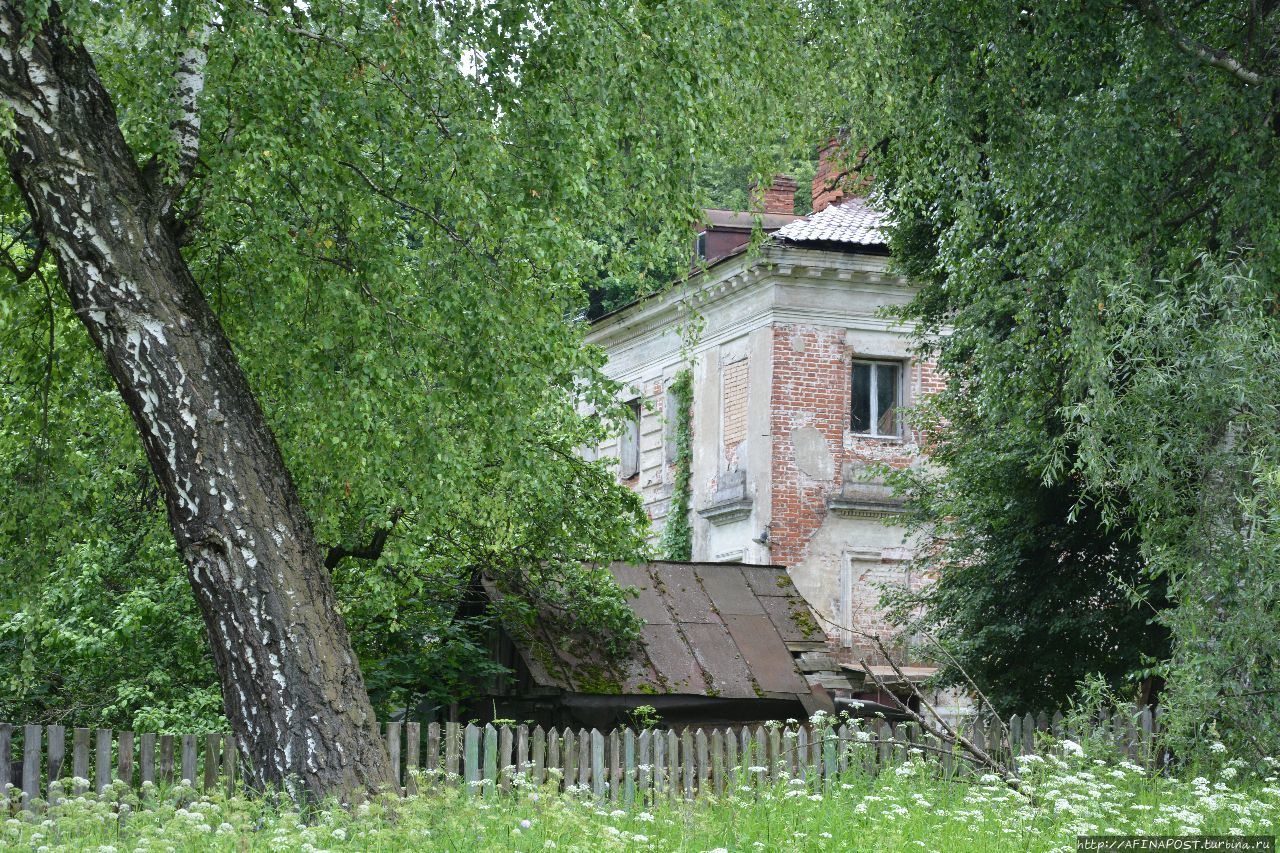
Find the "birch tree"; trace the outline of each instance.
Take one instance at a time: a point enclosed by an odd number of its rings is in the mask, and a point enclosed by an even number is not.
[[[710,150],[764,102],[745,96],[726,108],[723,95],[786,49],[761,36],[788,26],[789,12],[761,5],[747,10],[697,2],[658,7],[567,2],[471,4],[323,3],[277,9],[235,2],[140,9],[133,4],[0,4],[0,95],[8,111],[8,281],[24,287],[52,275],[104,361],[135,425],[164,502],[168,525],[203,616],[234,738],[257,783],[320,796],[380,787],[392,779],[330,573],[402,545],[398,566],[448,552],[449,537],[468,522],[493,534],[485,554],[497,566],[552,554],[507,576],[517,590],[589,591],[607,614],[626,609],[577,558],[639,547],[635,499],[605,487],[604,467],[554,461],[600,428],[577,420],[574,407],[582,394],[607,413],[614,390],[599,376],[600,357],[578,347],[582,285],[601,275],[657,269],[660,245],[679,255],[695,206],[689,175],[695,150]],[[624,253],[607,238],[629,224],[643,224]]]

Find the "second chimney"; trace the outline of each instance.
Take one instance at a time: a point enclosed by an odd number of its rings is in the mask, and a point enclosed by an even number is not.
[[[773,176],[770,186],[762,190],[757,184],[751,188],[752,207],[754,211],[770,214],[776,214],[795,215],[795,209],[794,198],[797,187],[796,181],[788,175],[778,174]]]

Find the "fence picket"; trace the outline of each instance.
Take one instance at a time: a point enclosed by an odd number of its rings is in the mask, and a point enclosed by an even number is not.
[[[566,728],[563,735],[562,741],[564,784],[566,790],[578,784],[578,758],[577,739],[572,728]]]
[[[695,792],[704,793],[709,787],[707,783],[709,774],[709,752],[708,739],[705,730],[700,728],[694,734],[696,767],[695,772]]]
[[[653,732],[649,729],[643,729],[637,739],[637,772],[636,785],[641,803],[648,803],[655,769],[653,757]]]
[[[441,727],[438,722],[430,722],[427,728],[427,743],[425,761],[425,770],[430,773],[440,770]]]
[[[591,738],[589,732],[584,729],[579,729],[577,733],[578,765],[578,784],[581,790],[585,792],[591,790]]]
[[[401,765],[401,738],[402,724],[397,721],[389,721],[385,727],[385,740],[393,779],[398,788],[402,784]]]
[[[724,733],[718,729],[714,729],[709,739],[711,777],[713,789],[717,796],[723,795],[725,788],[725,753]]]
[[[486,722],[484,729],[484,784],[480,786],[481,792],[488,798],[498,787],[498,730],[494,728],[492,722]]]
[[[514,765],[513,756],[513,732],[509,726],[503,725],[498,732],[498,743],[497,766],[498,782],[503,790],[510,790],[512,770]]]
[[[621,759],[621,737],[619,731],[615,729],[608,734],[608,774],[609,796],[612,801],[617,802],[621,796],[621,774],[622,770]]]
[[[480,732],[474,724],[467,724],[463,734],[464,771],[463,776],[469,795],[478,793],[480,776],[479,749],[479,742]]]
[[[555,729],[549,729],[547,735],[547,769],[555,768],[562,771],[561,758],[559,754],[559,732]],[[549,775],[557,789],[564,778],[563,771],[558,781],[555,776]]]
[[[117,778],[132,787],[134,771],[134,731],[120,731],[117,738]]]
[[[517,727],[516,734],[516,774],[528,774],[531,769],[529,733],[528,725],[522,724]]]
[[[461,731],[458,722],[448,722],[445,728],[445,776],[457,781],[461,776],[459,765],[459,754],[461,742]]]
[[[597,798],[602,798],[608,793],[605,763],[605,737],[596,729],[592,729],[589,735],[590,757],[590,782],[592,794]]]
[[[29,808],[31,801],[40,797],[41,784],[42,740],[42,727],[38,725],[24,725],[22,788],[22,802],[24,810]]]
[[[669,799],[678,799],[681,785],[680,742],[678,734],[673,730],[667,730],[666,745],[668,775],[666,792]]]
[[[196,781],[197,763],[197,736],[193,734],[183,734],[181,738],[181,755],[180,780],[194,786]]]
[[[409,722],[406,726],[406,741],[404,791],[408,795],[416,794],[418,789],[415,775],[418,770],[421,752],[421,724],[416,722]]]
[[[737,779],[741,777],[741,767],[738,752],[738,736],[731,727],[723,733],[725,779],[728,786],[738,785]]]
[[[95,767],[95,792],[100,793],[110,784],[111,766],[111,747],[112,731],[108,729],[97,729],[96,734]]]
[[[7,796],[8,787],[13,781],[11,777],[12,753],[12,724],[6,723],[0,723],[0,796]]]
[[[49,725],[46,730],[47,740],[47,755],[46,759],[48,788],[49,794],[47,799],[50,804],[56,804],[64,798],[59,794],[55,794],[53,783],[62,779],[65,760],[65,727],[60,725]]]
[[[622,778],[621,783],[623,801],[629,807],[635,803],[636,783],[636,734],[632,729],[626,728],[623,733],[622,740],[623,755],[622,760]]]
[[[693,750],[693,739],[691,731],[685,728],[680,735],[680,748],[683,789],[686,798],[692,798],[695,790],[695,775],[698,769]]]
[[[667,736],[661,732],[655,732],[653,736],[653,797],[655,802],[660,798],[666,795],[669,772],[667,758]]]
[[[175,752],[175,743],[174,736],[169,734],[160,735],[160,767],[159,772],[161,784],[172,785],[174,778]],[[85,776],[87,779],[87,753],[86,756],[86,767]],[[87,729],[85,744],[87,749]],[[80,730],[76,730],[78,739]]]
[[[156,751],[157,735],[153,733],[145,733],[140,736],[140,755],[139,766],[141,781],[144,785],[148,783],[154,785],[156,781]]]
[[[483,731],[484,736],[483,749],[483,782],[481,786],[482,792],[486,796],[490,796],[496,789],[498,778],[498,733],[492,724],[486,724]]]
[[[531,759],[531,777],[534,784],[539,785],[543,784],[545,778],[547,735],[541,726],[536,726],[532,734]]]
[[[223,733],[222,738],[223,747],[222,766],[224,789],[228,797],[233,796],[236,790],[238,770],[238,751],[235,746],[231,733]]]
[[[203,789],[207,792],[214,790],[217,784],[218,771],[220,764],[219,755],[220,735],[213,733],[206,733],[204,738]]]

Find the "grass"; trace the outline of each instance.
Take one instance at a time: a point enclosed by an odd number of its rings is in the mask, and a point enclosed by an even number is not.
[[[1058,755],[1024,760],[1023,778],[1034,796],[1031,803],[993,777],[939,780],[935,766],[918,759],[874,775],[858,772],[821,784],[794,778],[764,789],[747,783],[697,802],[657,801],[624,809],[577,792],[558,793],[524,784],[508,792],[471,792],[422,780],[426,791],[416,797],[378,799],[350,809],[335,805],[302,813],[262,797],[198,793],[187,786],[148,791],[145,800],[119,782],[100,796],[71,797],[34,818],[15,817],[0,825],[0,848],[33,850],[280,851],[352,850],[529,851],[552,850],[777,851],[980,851],[1075,850],[1076,834],[1272,835],[1280,813],[1280,787],[1269,763],[1254,771],[1233,760],[1177,778],[1149,774],[1129,762],[1087,758],[1071,748]]]

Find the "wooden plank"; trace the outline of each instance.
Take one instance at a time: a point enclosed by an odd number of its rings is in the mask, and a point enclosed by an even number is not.
[[[768,769],[765,778],[766,783],[779,781],[783,761],[781,733],[777,728],[769,729],[768,738],[768,752],[766,765]]]
[[[662,797],[667,796],[667,787],[669,783],[669,762],[667,756],[667,738],[665,732],[655,731],[651,735],[653,757],[652,762],[653,767],[652,774],[653,799],[655,803]]]
[[[220,762],[219,748],[220,744],[220,733],[206,733],[204,737],[203,788],[206,792],[211,792],[217,787],[218,773]]]
[[[95,765],[95,791],[100,794],[110,783],[111,771],[112,731],[108,729],[97,729],[96,734]]]
[[[728,729],[724,734],[724,760],[726,785],[735,787],[741,784],[742,770],[739,755],[738,746],[739,734],[732,729]]]
[[[504,724],[497,732],[497,777],[495,781],[499,784],[502,790],[509,790],[511,776],[514,764],[513,759],[513,745],[514,737],[511,728]]]
[[[697,793],[706,793],[709,787],[708,781],[709,771],[709,749],[707,733],[704,729],[699,728],[694,735],[696,764],[695,773],[695,787]]]
[[[649,729],[645,729],[639,733],[637,740],[636,787],[640,801],[643,805],[648,802],[654,776],[653,742],[653,732]]]
[[[668,729],[665,736],[666,741],[667,781],[666,793],[669,799],[678,799],[681,795],[681,761],[680,736],[673,730]]]
[[[63,800],[61,780],[64,774],[65,756],[65,727],[60,725],[49,725],[46,730],[47,744],[46,766],[47,770],[48,792],[47,801],[51,804],[57,804]],[[54,782],[60,783],[55,787]]]
[[[462,735],[459,724],[455,722],[448,722],[445,727],[445,769],[446,777],[451,781],[459,779],[462,774],[459,764]]]
[[[440,770],[441,762],[441,725],[437,722],[431,722],[427,728],[427,743],[425,759],[425,770],[429,774]]]
[[[627,728],[622,732],[622,746],[623,752],[621,764],[622,770],[621,788],[623,801],[629,809],[634,803],[636,791],[636,763],[637,737],[633,729]]]
[[[419,771],[421,751],[421,724],[417,722],[408,722],[405,726],[406,743],[405,748],[405,759],[404,792],[407,796],[418,793],[418,785],[416,775]]]
[[[812,774],[810,766],[810,750],[809,746],[810,734],[808,726],[802,726],[797,729],[794,745],[793,776],[807,780]]]
[[[1149,706],[1143,706],[1139,716],[1139,723],[1141,734],[1141,745],[1140,762],[1143,766],[1148,768],[1152,767],[1154,722],[1152,711]]]
[[[565,790],[571,787],[576,787],[578,783],[578,761],[577,738],[571,728],[566,728],[561,739],[562,763]]]
[[[547,734],[541,726],[536,726],[532,733],[531,744],[531,777],[534,784],[540,786],[545,782],[546,774],[545,774],[547,759]]]
[[[117,737],[117,770],[116,777],[132,787],[135,765],[135,746],[134,731],[120,731]]]
[[[88,729],[77,729],[72,732],[72,776],[85,781],[72,785],[72,794],[80,795],[88,790]]]
[[[725,746],[724,733],[719,729],[714,729],[709,739],[710,763],[713,790],[717,796],[722,796],[726,787],[725,776]]]
[[[609,795],[611,800],[616,803],[621,798],[621,733],[615,728],[608,734],[608,746],[607,750]]]
[[[402,789],[403,781],[401,764],[402,723],[398,721],[389,721],[385,727],[385,740],[392,774],[396,787]]]
[[[1035,722],[1031,714],[1025,714],[1022,721],[1023,729],[1022,740],[1023,748],[1022,755],[1029,755],[1035,753]]]
[[[160,757],[159,778],[160,784],[171,785],[174,779],[175,755],[175,740],[173,735],[165,734],[160,736]]]
[[[1061,740],[1065,737],[1064,718],[1062,712],[1059,710],[1054,712],[1050,722],[1050,730],[1052,734],[1056,739]]]
[[[578,755],[577,759],[578,771],[578,785],[584,792],[592,790],[591,785],[591,737],[587,730],[579,729],[577,733],[577,741]]]
[[[481,787],[482,793],[486,796],[492,795],[496,790],[498,779],[498,731],[491,723],[485,725],[483,732],[483,777],[484,783]]]
[[[156,753],[157,735],[153,733],[143,733],[140,737],[140,758],[139,762],[140,780],[143,785],[156,783]]]
[[[521,723],[516,730],[516,773],[528,776],[531,770],[530,745],[530,733],[527,725]]]
[[[183,734],[181,738],[180,771],[180,781],[194,786],[196,781],[197,767],[197,736],[193,734]]]
[[[757,786],[765,786],[769,777],[768,735],[764,726],[757,726],[754,736],[755,743],[751,750],[755,766],[764,768],[757,772]]]
[[[605,759],[605,737],[598,729],[592,729],[589,735],[590,753],[590,781],[592,794],[597,798],[603,798],[608,792]]]
[[[481,775],[480,754],[480,741],[481,731],[473,724],[468,724],[463,732],[463,779],[466,786],[466,792],[470,795],[478,794]]]
[[[226,796],[230,797],[234,795],[237,787],[238,767],[238,753],[230,733],[223,733],[222,738],[223,747],[222,764],[223,785]]]
[[[698,769],[695,757],[693,753],[693,740],[691,731],[687,728],[680,734],[680,754],[681,758],[680,765],[682,773],[683,793],[686,799],[692,799],[695,791],[695,775]]]
[[[24,726],[22,787],[22,809],[27,810],[32,808],[31,804],[33,800],[40,799],[41,789],[42,757],[42,726],[29,724]]]
[[[851,738],[851,728],[849,724],[843,724],[836,729],[836,771],[843,776],[849,769],[849,761]]]
[[[834,726],[829,726],[822,731],[822,756],[823,776],[829,786],[833,784],[838,772],[837,763],[837,758],[839,750],[839,736]]]
[[[0,723],[0,794],[7,792],[9,786],[15,782],[11,777],[12,753],[12,724],[6,723]]]
[[[561,736],[558,730],[553,727],[547,731],[547,743],[546,776],[552,780],[554,789],[558,790],[564,779],[564,767],[561,752]]]

